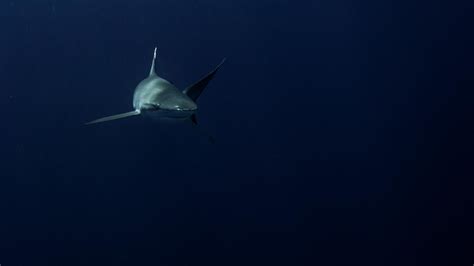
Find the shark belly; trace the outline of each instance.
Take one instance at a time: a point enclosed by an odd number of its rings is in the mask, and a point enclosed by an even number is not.
[[[190,118],[195,112],[193,111],[185,111],[165,110],[155,110],[157,111],[152,111],[144,112],[143,114],[148,117],[152,118],[154,120],[186,120]]]

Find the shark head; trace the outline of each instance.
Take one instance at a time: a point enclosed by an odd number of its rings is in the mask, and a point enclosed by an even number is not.
[[[159,106],[159,109],[169,111],[174,111],[178,112],[183,111],[189,112],[196,111],[197,109],[197,104],[192,100],[188,97],[182,93],[182,97],[176,97],[178,96],[171,97],[165,101],[162,101]]]
[[[158,111],[165,112],[193,112],[197,110],[197,104],[189,97],[161,78],[156,77],[154,80],[159,82],[150,81],[151,86],[144,85],[144,86],[138,88],[134,96],[134,106],[136,110],[147,112],[154,112]]]

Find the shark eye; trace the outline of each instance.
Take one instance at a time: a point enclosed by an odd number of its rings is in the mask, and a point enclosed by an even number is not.
[[[160,108],[158,104],[146,103],[145,102],[142,106],[142,109],[149,110],[155,110]]]

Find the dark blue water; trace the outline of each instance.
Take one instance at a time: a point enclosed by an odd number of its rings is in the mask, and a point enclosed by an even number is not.
[[[0,1],[0,108],[2,114],[0,200],[0,265],[420,265],[470,265],[474,263],[472,186],[474,151],[473,35],[468,25],[472,20],[473,4],[338,0],[334,1],[145,1],[43,1]],[[134,86],[147,75],[154,46],[158,47],[157,73],[184,89],[208,72],[227,56],[226,62],[199,100],[199,128],[215,136],[215,144],[188,123],[164,124],[138,118],[85,127],[82,123],[107,115],[131,111]]]

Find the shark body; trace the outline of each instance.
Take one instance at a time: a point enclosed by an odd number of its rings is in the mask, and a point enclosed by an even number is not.
[[[100,123],[140,115],[148,115],[156,118],[167,119],[190,119],[195,124],[197,124],[196,112],[198,107],[196,102],[203,91],[215,75],[219,68],[224,63],[225,59],[212,71],[197,82],[182,91],[168,81],[156,74],[155,68],[155,64],[157,52],[157,48],[155,48],[150,71],[148,77],[141,81],[135,89],[133,100],[133,111],[105,117],[88,122],[86,125]]]

